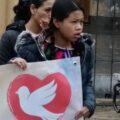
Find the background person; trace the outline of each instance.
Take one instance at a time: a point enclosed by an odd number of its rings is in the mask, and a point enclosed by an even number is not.
[[[6,29],[1,38],[0,43],[0,65],[5,64],[12,58],[16,56],[16,52],[14,50],[14,46],[16,42],[17,37],[24,29],[25,31],[25,24],[29,19],[29,6],[30,0],[19,0],[17,5],[15,6],[14,6],[13,10],[15,14],[14,20],[13,23],[12,23],[6,27]]]

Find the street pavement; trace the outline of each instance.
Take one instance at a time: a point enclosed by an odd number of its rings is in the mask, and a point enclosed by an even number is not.
[[[97,99],[96,103],[97,102],[96,110],[94,114],[90,119],[85,119],[88,120],[120,120],[120,113],[116,113],[112,105],[112,100],[110,99]]]

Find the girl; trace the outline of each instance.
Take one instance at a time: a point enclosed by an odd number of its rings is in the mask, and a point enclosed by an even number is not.
[[[95,97],[94,90],[93,90],[91,78],[92,74],[93,63],[92,48],[87,44],[80,39],[80,35],[83,29],[84,19],[84,14],[83,9],[78,7],[73,1],[74,0],[57,0],[54,5],[52,9],[52,15],[51,20],[49,25],[49,29],[46,30],[46,39],[38,44],[34,41],[30,41],[30,45],[25,42],[22,44],[24,40],[24,36],[17,42],[16,46],[16,50],[19,56],[20,56],[25,59],[23,59],[19,60],[18,62],[17,57],[14,61],[18,66],[24,69],[26,68],[26,61],[29,62],[33,62],[46,60],[61,59],[67,57],[80,56],[81,60],[82,83],[83,93],[83,108],[79,110],[76,114],[75,119],[78,119],[83,116],[84,117],[89,117],[94,113],[95,107]]]

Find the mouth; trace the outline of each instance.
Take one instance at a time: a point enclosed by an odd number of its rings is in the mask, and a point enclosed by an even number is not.
[[[80,38],[80,33],[77,33],[75,34],[74,35],[75,38]]]

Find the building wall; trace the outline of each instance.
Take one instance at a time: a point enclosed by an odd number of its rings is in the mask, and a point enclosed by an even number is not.
[[[12,10],[13,7],[16,3],[17,5],[18,0],[0,0],[0,37],[1,35],[4,31],[6,26],[7,25],[12,22],[14,14]]]

